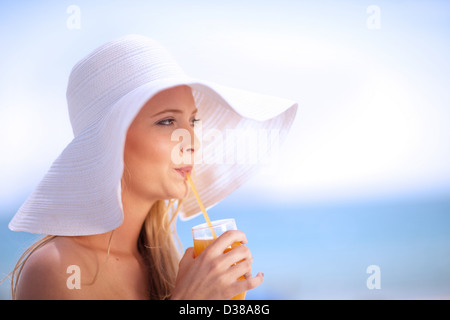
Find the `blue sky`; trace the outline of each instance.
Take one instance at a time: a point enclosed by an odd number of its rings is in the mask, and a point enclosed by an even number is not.
[[[373,2],[357,1],[250,1],[246,2],[184,1],[151,2],[136,1],[56,2],[47,1],[20,3],[4,0],[0,14],[1,41],[6,49],[1,52],[0,66],[2,73],[0,84],[1,175],[0,200],[4,204],[29,192],[72,137],[65,101],[65,89],[70,70],[74,63],[102,42],[127,33],[140,33],[156,38],[168,47],[188,74],[227,85],[288,98],[299,101],[300,109],[279,165],[266,169],[251,186],[271,195],[275,194],[284,200],[294,198],[308,201],[321,197],[343,198],[385,196],[400,193],[441,192],[449,187],[450,176],[448,139],[450,135],[447,83],[450,72],[446,60],[449,55],[449,5],[444,1],[397,1],[379,1],[380,29],[369,29],[371,14],[367,9]],[[74,3],[79,9],[79,29],[69,30],[66,22],[74,17],[66,10]]]

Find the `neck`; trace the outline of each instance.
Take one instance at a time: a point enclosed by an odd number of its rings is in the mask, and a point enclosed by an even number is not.
[[[138,247],[137,245],[140,232],[147,215],[155,201],[144,200],[125,190],[122,190],[122,199],[124,215],[123,223],[113,231],[101,234],[83,237],[83,240],[88,242],[88,247],[95,248],[106,251],[108,247],[110,239],[111,239],[109,251],[127,255],[129,254],[137,256],[138,254]]]
[[[136,195],[126,191],[122,191],[122,199],[124,214],[124,220],[121,226],[115,229],[111,244],[114,249],[121,251],[132,253],[137,253],[138,249],[137,246],[138,238],[144,222],[151,208],[156,201],[143,200],[142,198],[136,197]]]

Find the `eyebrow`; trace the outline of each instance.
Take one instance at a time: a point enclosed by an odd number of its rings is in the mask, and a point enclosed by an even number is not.
[[[168,110],[164,110],[153,115],[152,117],[156,117],[162,114],[169,113],[184,113],[184,111],[179,109],[166,109]],[[193,114],[198,112],[198,111],[197,107],[192,113]]]

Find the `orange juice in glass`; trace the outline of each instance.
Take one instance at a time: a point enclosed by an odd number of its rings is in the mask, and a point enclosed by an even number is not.
[[[206,223],[198,225],[192,228],[194,247],[194,255],[195,257],[199,256],[202,251],[209,245],[214,241],[214,236],[219,236],[226,231],[231,230],[237,230],[235,220],[233,219],[224,219],[211,222],[212,227],[213,231],[212,231],[210,226]],[[244,300],[246,293],[245,291],[231,298],[231,300]],[[238,242],[234,242],[229,248],[225,249],[224,253],[228,252],[237,246],[242,245]],[[245,276],[241,276],[236,280],[245,280]]]

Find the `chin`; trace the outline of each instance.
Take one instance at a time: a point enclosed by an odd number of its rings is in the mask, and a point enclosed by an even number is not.
[[[183,199],[187,196],[189,192],[189,188],[186,181],[182,186],[180,186],[178,185],[172,188],[171,187],[170,193],[167,198],[170,199]]]
[[[173,199],[181,199],[179,200],[186,198],[188,194],[188,192],[186,191],[184,192],[180,192],[174,193],[172,197],[170,198]]]

